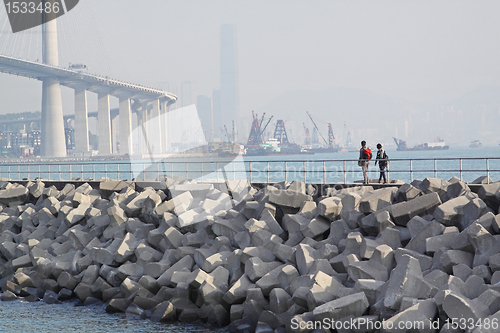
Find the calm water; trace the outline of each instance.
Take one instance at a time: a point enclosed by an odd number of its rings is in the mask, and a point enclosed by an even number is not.
[[[145,333],[156,332],[175,333],[188,332],[197,333],[212,332],[221,333],[226,332],[224,329],[209,327],[210,326],[179,323],[170,324],[154,323],[148,320],[142,320],[126,318],[124,314],[107,314],[102,306],[75,306],[73,302],[68,302],[56,305],[48,305],[42,302],[31,303],[27,303],[19,301],[11,302],[0,302],[0,332],[51,332],[115,332],[119,333],[124,332]]]
[[[98,179],[105,177],[116,179],[155,179],[161,174],[188,177],[199,180],[228,179],[247,179],[253,182],[271,182],[299,180],[316,183],[334,183],[351,182],[362,179],[361,169],[357,164],[358,152],[338,152],[326,154],[249,157],[223,158],[165,158],[153,160],[116,161],[104,162],[76,162],[40,164],[28,163],[12,165],[0,164],[0,176],[16,180],[26,178],[33,179],[37,177],[54,180],[69,180],[74,177]],[[453,148],[443,151],[427,151],[401,152],[389,149],[387,152],[390,158],[389,177],[409,182],[413,179],[422,179],[435,176],[446,180],[456,176],[468,182],[487,174],[487,166],[490,171],[490,178],[496,181],[500,180],[500,146],[478,148]],[[378,178],[378,170],[372,160],[370,178]],[[476,160],[467,160],[467,158],[479,158]],[[459,158],[463,158],[461,167]],[[451,159],[433,161],[433,159]],[[413,159],[412,163],[407,159]],[[434,169],[438,170],[435,174]]]

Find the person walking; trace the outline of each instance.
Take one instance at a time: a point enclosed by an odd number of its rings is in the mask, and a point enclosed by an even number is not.
[[[370,160],[372,157],[371,149],[366,147],[366,141],[362,140],[361,143],[360,154],[359,158],[358,165],[362,167],[363,177],[364,178],[363,182],[364,184],[368,184],[369,183],[368,170]]]
[[[376,166],[378,161],[379,165],[380,175],[378,183],[381,183],[383,177],[384,183],[385,184],[387,183],[386,174],[385,176],[385,171],[388,165],[388,157],[384,150],[383,150],[382,146],[379,142],[377,145],[377,149],[378,149],[376,158],[375,162],[375,166]]]

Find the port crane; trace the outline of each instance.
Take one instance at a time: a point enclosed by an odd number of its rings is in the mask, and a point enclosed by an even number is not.
[[[259,121],[258,115],[253,112],[255,111],[252,111],[252,118],[253,116],[252,126],[249,137],[247,143],[248,146],[256,146],[262,143],[263,143],[263,134],[269,123],[273,117],[272,115],[266,124],[262,129],[262,127],[265,117],[265,113],[263,113],[262,117]]]
[[[318,127],[314,121],[312,117],[309,113],[309,112],[306,111],[307,116],[308,115],[312,122],[315,128],[322,138],[326,145],[327,144],[328,146],[328,143],[322,134]],[[332,130],[332,134],[333,136],[333,132]]]

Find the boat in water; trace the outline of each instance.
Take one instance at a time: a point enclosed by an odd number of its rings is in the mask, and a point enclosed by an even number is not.
[[[254,146],[247,146],[245,156],[261,156],[284,155],[310,155],[315,153],[302,148],[300,145],[294,144],[281,144],[276,138],[271,138],[264,143]]]
[[[424,150],[445,150],[449,149],[449,146],[445,144],[444,140],[437,138],[432,142],[428,142],[411,147],[408,147],[406,141],[399,139],[393,137],[394,140],[397,146],[397,151],[414,151],[419,150],[417,151]]]
[[[478,148],[482,147],[482,143],[478,140],[475,140],[471,141],[471,142],[469,146],[471,148]]]

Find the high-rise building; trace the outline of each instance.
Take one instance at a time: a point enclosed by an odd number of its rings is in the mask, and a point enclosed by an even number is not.
[[[203,130],[204,138],[205,136],[205,141],[209,142],[213,142],[214,130],[213,113],[212,104],[212,100],[208,97],[201,95],[197,95],[197,108],[198,116],[200,120]]]
[[[221,117],[225,123],[232,123],[233,120],[236,121],[240,118],[239,109],[238,66],[236,35],[235,26],[231,24],[223,24],[221,27],[220,43],[221,49],[220,59],[221,63],[221,84],[220,89]]]

